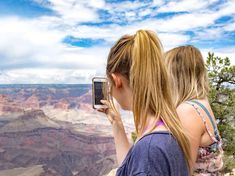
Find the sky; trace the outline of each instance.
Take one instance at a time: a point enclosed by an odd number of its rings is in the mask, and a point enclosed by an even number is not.
[[[235,0],[128,0],[124,1],[118,0],[0,0],[0,84],[72,84],[91,83],[92,76],[103,76],[105,73],[105,65],[110,47],[124,34],[133,34],[139,29],[148,29],[156,32],[163,44],[165,51],[178,46],[190,44],[200,48],[205,60],[208,52],[214,52],[216,56],[225,57],[229,57],[234,65],[235,63]]]

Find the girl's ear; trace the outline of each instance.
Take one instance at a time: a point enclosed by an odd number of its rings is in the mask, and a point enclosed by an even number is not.
[[[113,73],[111,75],[114,82],[116,88],[121,88],[122,87],[122,83],[121,76],[119,74]]]

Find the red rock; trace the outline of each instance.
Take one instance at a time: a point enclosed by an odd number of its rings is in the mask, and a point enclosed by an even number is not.
[[[24,105],[24,108],[31,109],[38,109],[39,107],[39,100],[37,96],[33,95],[28,98],[27,99],[24,103],[23,101]]]

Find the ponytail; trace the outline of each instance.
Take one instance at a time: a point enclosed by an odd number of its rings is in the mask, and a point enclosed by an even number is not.
[[[156,116],[157,120],[160,116],[160,112],[159,109],[161,109],[161,103],[154,103],[153,95],[158,95],[156,96],[160,98],[164,92],[161,90],[164,89],[164,83],[159,83],[158,79],[159,77],[161,82],[163,74],[157,69],[163,66],[162,61],[161,63],[162,57],[162,46],[160,41],[152,32],[148,31],[141,30],[136,33],[134,40],[133,54],[132,61],[132,65],[130,71],[130,86],[132,90],[133,96],[133,103],[132,108],[133,106],[134,119],[137,132],[138,136],[142,134],[146,121],[147,115],[149,112]]]

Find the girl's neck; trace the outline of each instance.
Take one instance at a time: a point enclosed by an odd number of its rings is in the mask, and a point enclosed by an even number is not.
[[[156,117],[152,116],[154,115],[149,115],[151,116],[148,116],[144,130],[141,135],[137,138],[136,142],[141,138],[147,134],[152,133],[150,132],[161,131],[168,131],[163,122],[160,117],[157,121]]]
[[[161,131],[166,129],[164,124],[161,118],[155,119],[157,118],[153,116],[149,116],[146,123],[143,133],[143,135],[154,131]]]

